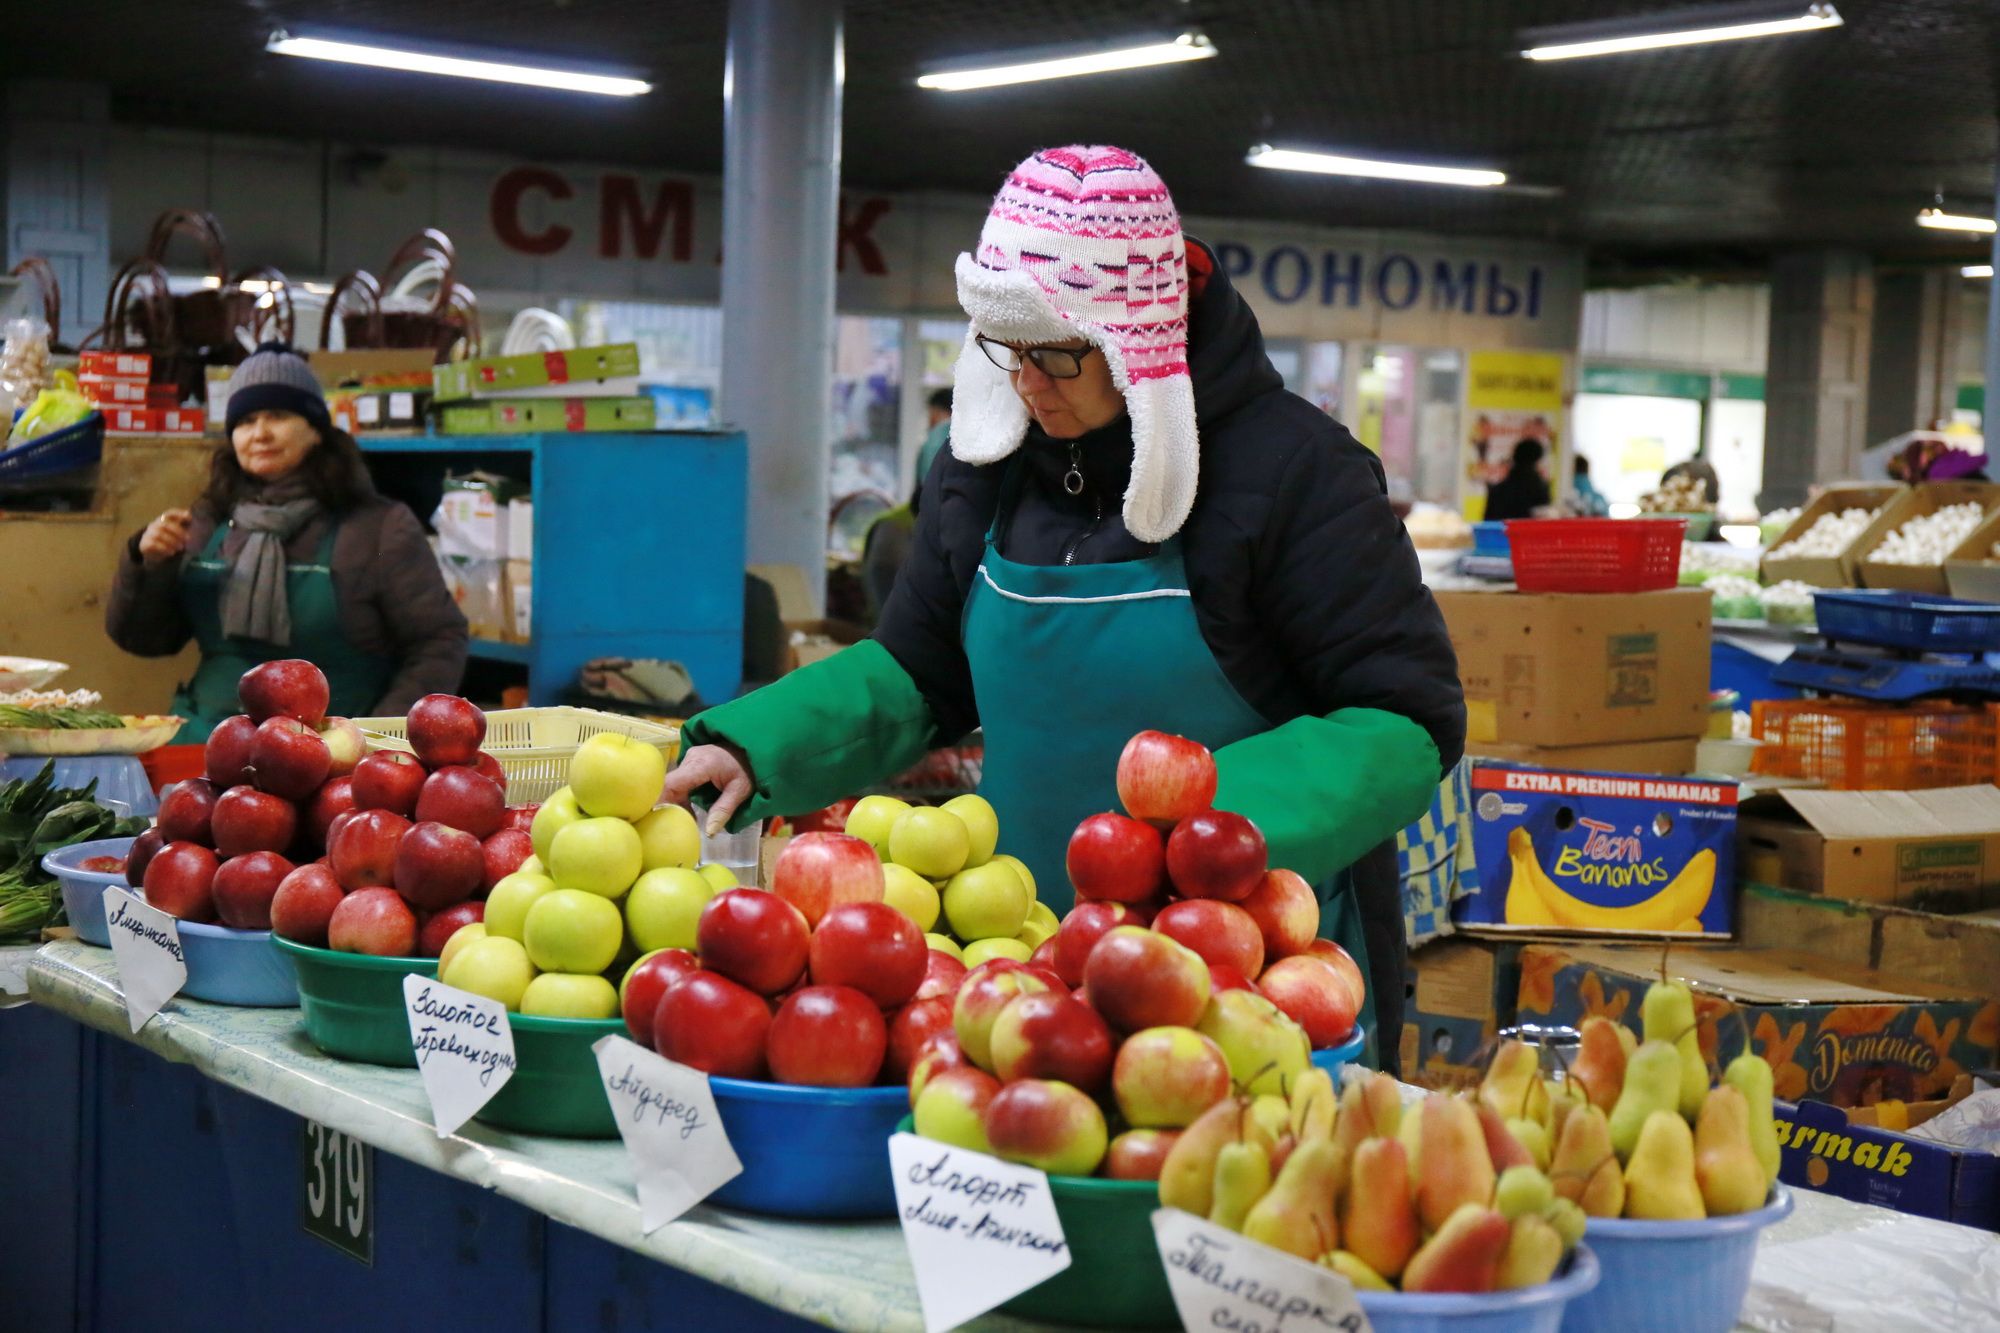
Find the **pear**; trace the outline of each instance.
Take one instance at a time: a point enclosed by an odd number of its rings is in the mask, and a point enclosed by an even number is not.
[[[1240,1231],[1249,1209],[1268,1192],[1273,1182],[1270,1157],[1257,1143],[1229,1143],[1222,1147],[1216,1158],[1213,1200],[1208,1217],[1210,1222],[1233,1231]]]
[[[1762,1056],[1746,1051],[1732,1060],[1723,1072],[1723,1082],[1741,1092],[1747,1104],[1751,1145],[1764,1172],[1766,1188],[1776,1182],[1780,1164],[1780,1152],[1773,1115],[1773,1070]]]
[[[1249,1119],[1247,1099],[1231,1097],[1213,1105],[1179,1134],[1163,1161],[1159,1183],[1160,1203],[1206,1218],[1212,1212],[1217,1161],[1223,1146],[1242,1140],[1242,1123]]]
[[[1550,1109],[1550,1115],[1547,1127],[1550,1144],[1559,1142],[1567,1118],[1572,1111],[1588,1102],[1577,1085],[1553,1080],[1545,1080]]]
[[[1487,1147],[1487,1136],[1472,1102],[1434,1093],[1421,1104],[1420,1161],[1416,1168],[1418,1213],[1427,1230],[1438,1231],[1462,1204],[1473,1203],[1484,1206],[1491,1197],[1496,1179],[1495,1162]],[[1502,1128],[1500,1136],[1512,1141]]]
[[[1403,1274],[1402,1289],[1406,1292],[1448,1292],[1481,1293],[1495,1289],[1500,1261],[1513,1232],[1510,1223],[1498,1212],[1473,1202],[1459,1206],[1412,1257]]]
[[[1710,1091],[1701,1108],[1695,1131],[1695,1171],[1708,1216],[1725,1216],[1753,1211],[1764,1205],[1769,1183],[1753,1149],[1750,1131],[1750,1111],[1748,1101],[1738,1089],[1724,1082]]]
[[[1329,1130],[1333,1121],[1330,1113],[1315,1111],[1316,1104],[1322,1100],[1337,1105],[1340,1096],[1330,1072],[1315,1065],[1299,1076],[1289,1092],[1290,1131],[1297,1140],[1307,1137],[1304,1131],[1309,1116],[1316,1120],[1323,1116]]]
[[[1500,1174],[1494,1194],[1494,1206],[1511,1221],[1524,1215],[1541,1213],[1556,1196],[1551,1180],[1539,1170],[1529,1167],[1513,1167]]]
[[[1536,1167],[1543,1170],[1549,1168],[1551,1153],[1551,1140],[1548,1128],[1541,1121],[1517,1118],[1506,1121],[1505,1127],[1511,1136],[1528,1151]]]
[[[1413,1198],[1417,1191],[1420,1172],[1423,1116],[1421,1107],[1426,1103],[1420,1103],[1400,1118],[1395,1137],[1404,1145],[1409,1173],[1409,1188]],[[1336,1137],[1340,1128],[1336,1124]]]
[[[1263,1137],[1273,1142],[1291,1131],[1291,1108],[1284,1098],[1271,1094],[1255,1096],[1251,1104],[1251,1116],[1257,1127],[1263,1131]]]
[[[1542,1215],[1556,1230],[1563,1240],[1566,1249],[1572,1249],[1583,1239],[1587,1225],[1587,1217],[1577,1204],[1565,1198],[1557,1197]],[[1616,1166],[1614,1161],[1611,1168],[1615,1174]]]
[[[1394,1138],[1368,1138],[1357,1146],[1350,1166],[1349,1184],[1340,1213],[1340,1231],[1350,1250],[1376,1273],[1391,1279],[1400,1274],[1419,1243],[1418,1220],[1408,1190],[1408,1170],[1402,1143]]]
[[[1394,1287],[1354,1253],[1344,1250],[1333,1250],[1321,1256],[1319,1263],[1346,1278],[1357,1290],[1394,1291]]]
[[[1647,1117],[1656,1110],[1678,1110],[1682,1068],[1681,1054],[1677,1046],[1665,1041],[1650,1039],[1641,1044],[1627,1064],[1624,1083],[1619,1099],[1609,1116],[1611,1142],[1621,1161],[1629,1161]]]
[[[1577,1111],[1570,1116],[1551,1162],[1551,1176],[1555,1194],[1577,1204],[1587,1216],[1616,1217],[1622,1214],[1625,1192],[1621,1166],[1613,1150],[1607,1118],[1604,1112],[1592,1104]]]
[[[1602,1016],[1593,1016],[1583,1022],[1578,1055],[1568,1069],[1568,1082],[1579,1089],[1586,1099],[1608,1114],[1615,1105],[1622,1089],[1628,1053],[1620,1035],[1630,1038],[1630,1031]]]
[[[1625,1168],[1626,1203],[1625,1217],[1656,1220],[1691,1220],[1707,1216],[1695,1169],[1694,1135],[1676,1109],[1654,1110],[1644,1122],[1638,1141]]]
[[[1341,1091],[1337,1116],[1330,1136],[1338,1157],[1336,1172],[1337,1188],[1345,1190],[1354,1152],[1361,1142],[1372,1137],[1389,1137],[1397,1132],[1401,1116],[1400,1099],[1395,1078],[1377,1071],[1370,1078],[1353,1080]]]
[[[1252,1206],[1243,1220],[1242,1235],[1309,1261],[1338,1246],[1338,1230],[1333,1203],[1334,1150],[1330,1142],[1315,1140],[1298,1144],[1266,1194]]]
[[[1681,1065],[1676,1106],[1683,1118],[1692,1124],[1709,1087],[1709,1075],[1700,1048],[1692,995],[1685,985],[1661,981],[1650,985],[1642,1002],[1642,1022],[1646,1041],[1659,1040],[1673,1043],[1679,1053]]]
[[[1510,1290],[1539,1285],[1551,1280],[1566,1250],[1562,1237],[1550,1223],[1539,1216],[1530,1214],[1512,1220],[1509,1238],[1500,1260],[1496,1277],[1495,1289]]]
[[[1474,1106],[1495,1171],[1503,1171],[1512,1165],[1534,1165],[1534,1157],[1528,1146],[1510,1132],[1505,1122],[1491,1106],[1479,1101]]]
[[[1501,1044],[1486,1072],[1479,1089],[1479,1098],[1504,1120],[1522,1118],[1544,1121],[1548,1115],[1548,1098],[1541,1076],[1538,1051],[1522,1042],[1510,1039]]]

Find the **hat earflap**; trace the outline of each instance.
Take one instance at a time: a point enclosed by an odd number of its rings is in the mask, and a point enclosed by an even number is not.
[[[1198,490],[1199,443],[1191,378],[1185,373],[1134,381],[1130,375],[1123,349],[1099,326],[1079,324],[1077,330],[1100,349],[1126,404],[1133,444],[1133,463],[1122,511],[1127,530],[1144,542],[1161,543],[1176,535],[1189,516]]]

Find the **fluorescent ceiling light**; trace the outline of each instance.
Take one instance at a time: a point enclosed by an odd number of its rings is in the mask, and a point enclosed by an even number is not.
[[[458,77],[595,94],[628,97],[649,93],[653,85],[640,79],[598,75],[485,60],[450,57],[418,51],[309,37],[295,37],[281,30],[273,33],[267,43],[267,52],[399,71]]]
[[[1504,185],[1507,179],[1504,172],[1367,159],[1258,145],[1245,158],[1250,165],[1267,168],[1326,174],[1474,187],[1490,187]]]
[[[1521,54],[1530,60],[1549,61],[1600,56],[1691,45],[1780,36],[1841,26],[1843,21],[1831,3],[1799,3],[1713,6],[1664,12],[1607,24],[1580,24],[1534,30],[1522,36],[1528,44]]]
[[[1960,270],[1962,277],[1976,279],[1989,279],[1993,277],[1994,269],[1991,264],[1964,265]]]
[[[1915,219],[1918,225],[1933,229],[1991,234],[1996,231],[1996,223],[1993,219],[1974,216],[1953,214],[1935,207],[1922,209]]]
[[[1185,33],[1173,41],[1007,65],[923,74],[916,81],[921,88],[948,91],[965,91],[1028,82],[1071,77],[1207,59],[1218,54],[1217,49],[1201,34]]]

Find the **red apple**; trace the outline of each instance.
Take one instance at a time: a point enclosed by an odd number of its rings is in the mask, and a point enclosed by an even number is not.
[[[884,1070],[888,1078],[897,1082],[906,1082],[911,1068],[917,1057],[931,1040],[941,1035],[950,1036],[955,1047],[952,1025],[952,999],[948,996],[933,996],[925,999],[913,1000],[894,1012],[888,1023],[888,1044]]]
[[[813,928],[836,905],[857,902],[882,902],[885,884],[879,856],[867,842],[849,835],[823,832],[796,835],[781,851],[772,868],[771,890],[800,911]]]
[[[1188,1027],[1156,1027],[1137,1032],[1120,1045],[1111,1080],[1116,1103],[1126,1123],[1136,1128],[1183,1129],[1231,1091],[1231,1069],[1220,1047],[1209,1037]]]
[[[480,889],[481,893],[489,892],[500,879],[514,872],[533,853],[532,840],[527,830],[504,827],[483,841],[484,868]]]
[[[1217,899],[1234,902],[1247,898],[1260,884],[1267,871],[1267,851],[1263,835],[1249,819],[1233,812],[1209,810],[1192,815],[1175,826],[1166,843],[1166,869],[1175,889],[1184,897]]]
[[[211,820],[211,831],[218,855],[226,860],[254,851],[282,852],[291,847],[297,832],[297,809],[290,801],[250,786],[237,786],[223,793],[216,801]]]
[[[438,957],[453,934],[465,925],[483,921],[485,903],[473,900],[460,902],[430,914],[421,920],[417,945],[419,955],[426,957]]]
[[[342,887],[350,892],[370,887],[393,886],[395,862],[400,843],[411,826],[409,821],[388,811],[370,809],[341,817],[338,828],[333,831],[328,851],[330,863]]]
[[[251,781],[260,790],[295,802],[309,799],[329,777],[330,757],[326,743],[310,726],[290,718],[279,717],[260,723],[252,742],[250,756]]]
[[[1001,1086],[992,1075],[972,1066],[943,1067],[924,1074],[921,1085],[913,1074],[910,1101],[917,1133],[975,1151],[986,1151],[990,1146],[986,1141],[982,1116]]]
[[[1116,788],[1128,815],[1168,830],[1181,820],[1211,807],[1219,780],[1212,752],[1196,741],[1150,729],[1133,735],[1122,750],[1116,769]]]
[[[502,826],[503,830],[511,829],[526,832],[531,830],[534,818],[541,808],[540,803],[513,805],[506,807],[503,817]]]
[[[329,776],[338,777],[350,774],[367,752],[366,740],[357,724],[345,717],[327,717],[317,729],[328,748],[330,759]]]
[[[764,1073],[766,1040],[772,1023],[771,1009],[760,995],[713,971],[696,970],[664,990],[652,1021],[655,1049],[664,1057],[714,1075],[756,1080]]]
[[[414,955],[418,930],[416,917],[397,891],[384,887],[369,887],[350,892],[335,906],[328,923],[328,944],[333,950],[387,957],[409,957]]]
[[[859,798],[849,797],[835,802],[817,811],[799,816],[792,821],[794,835],[810,832],[844,832],[847,817],[857,803]]]
[[[252,721],[260,724],[272,718],[291,718],[309,727],[316,727],[324,717],[330,698],[328,682],[318,667],[304,659],[284,659],[266,662],[252,668],[239,679],[239,700]]]
[[[351,775],[331,778],[314,796],[305,813],[304,827],[310,842],[317,849],[325,849],[334,817],[357,808],[353,796]]]
[[[1092,1093],[1102,1088],[1111,1072],[1114,1042],[1108,1026],[1095,1010],[1060,991],[1017,995],[998,1013],[989,1036],[994,1074],[1005,1084],[1024,1078],[1056,1079]]]
[[[1102,1173],[1107,1179],[1141,1181],[1157,1181],[1160,1177],[1165,1160],[1180,1135],[1178,1129],[1129,1129],[1110,1140]]]
[[[450,766],[436,769],[424,782],[417,800],[414,817],[419,822],[440,822],[483,840],[499,830],[505,807],[504,792],[500,785],[470,767]]]
[[[912,1061],[906,1078],[909,1103],[913,1108],[918,1097],[931,1079],[952,1069],[971,1068],[952,1033],[945,1033],[935,1036],[925,1043]],[[982,1071],[976,1071],[981,1077],[992,1081],[997,1090],[998,1082]]]
[[[250,750],[258,725],[246,714],[238,714],[225,719],[215,727],[205,744],[205,776],[221,790],[249,781]]]
[[[206,779],[191,778],[172,785],[161,799],[157,822],[164,839],[168,842],[193,842],[205,845],[212,844],[212,813],[219,795],[219,789]]]
[[[761,890],[738,887],[717,895],[703,907],[697,925],[697,951],[704,967],[741,984],[762,995],[776,995],[793,985],[805,971],[809,953],[809,932],[804,916],[782,897]]]
[[[478,839],[460,830],[435,822],[420,822],[411,827],[399,842],[392,870],[394,886],[415,909],[436,912],[468,898],[479,887],[484,870],[483,849]]]
[[[1352,1033],[1359,1008],[1348,982],[1333,964],[1311,955],[1300,955],[1274,962],[1258,979],[1258,990],[1304,1029],[1314,1049],[1338,1045]]]
[[[991,1036],[994,1025],[1002,1009],[1018,995],[1049,991],[1047,983],[1011,960],[997,959],[980,965],[968,972],[954,998],[954,1031],[960,1047],[969,1063],[991,1072],[993,1067]]]
[[[475,757],[472,767],[478,772],[501,787],[504,793],[508,784],[507,776],[498,759],[489,753],[482,750]]]
[[[864,1087],[872,1084],[881,1071],[886,1052],[887,1028],[878,1005],[871,997],[846,985],[812,985],[794,992],[782,1002],[772,1019],[766,1048],[771,1075],[780,1083],[828,1087]]]
[[[883,1009],[895,1008],[909,1001],[927,974],[929,949],[922,933],[911,919],[885,902],[844,902],[827,910],[812,933],[808,952],[812,984],[849,986],[868,995]]]
[[[143,877],[143,893],[148,905],[180,919],[195,922],[211,922],[216,919],[212,885],[219,866],[218,858],[210,848],[194,842],[177,840],[168,842],[150,861]]]
[[[1366,982],[1357,961],[1341,946],[1332,940],[1316,938],[1309,942],[1303,952],[1308,956],[1318,958],[1330,964],[1341,974],[1348,984],[1357,1012],[1363,1007],[1366,997]]]
[[[1026,1079],[1003,1086],[987,1105],[981,1120],[993,1155],[1056,1175],[1091,1176],[1101,1162],[1107,1147],[1107,1129],[1101,1109],[1087,1094],[1066,1084],[1051,1080]]]
[[[1130,905],[1112,902],[1083,902],[1076,905],[1062,921],[1056,935],[1053,968],[1069,989],[1082,985],[1084,966],[1090,951],[1105,933],[1120,925],[1144,926],[1147,920]]]
[[[407,713],[407,737],[418,759],[428,768],[474,764],[486,732],[487,722],[483,712],[461,697],[443,694],[430,694],[417,701]]]
[[[1209,967],[1211,982],[1211,995],[1230,990],[1245,990],[1256,993],[1255,984],[1239,970],[1226,964],[1219,964],[1210,962]]]
[[[1207,966],[1199,956],[1168,936],[1143,928],[1122,925],[1105,934],[1091,950],[1083,972],[1091,1003],[1115,1029],[1128,1033],[1159,1026],[1192,1027],[1200,1018],[1211,994]]]
[[[1050,935],[1030,953],[1029,965],[1043,969],[1054,975],[1056,951],[1056,936]]]
[[[262,850],[233,856],[219,866],[212,880],[212,893],[217,916],[223,925],[245,930],[269,930],[272,924],[272,905],[275,893],[282,882],[294,869],[292,863],[274,851]]]
[[[1257,923],[1264,940],[1267,962],[1305,951],[1317,934],[1320,917],[1320,904],[1310,884],[1292,870],[1272,869],[1240,904]]]
[[[1040,979],[1051,992],[1064,993],[1071,990],[1053,970],[1033,962],[1031,954],[1031,960],[1027,963],[1019,965],[1023,971]]]
[[[632,1040],[650,1049],[654,1046],[653,1020],[658,1008],[659,1000],[666,990],[687,976],[700,970],[700,963],[691,950],[670,948],[656,950],[643,956],[631,965],[620,986],[621,1014]]]
[[[352,789],[355,809],[382,809],[407,817],[413,813],[428,773],[411,754],[387,750],[370,753],[358,763],[352,775]]]
[[[1265,962],[1265,948],[1259,925],[1247,912],[1232,902],[1197,898],[1173,903],[1162,909],[1152,922],[1151,929],[1175,939],[1198,953],[1208,964],[1226,964],[1246,976],[1260,975]]]
[[[966,974],[967,969],[961,960],[941,951],[927,948],[926,969],[923,979],[911,997],[915,1001],[935,996],[952,997]]]
[[[147,829],[138,835],[128,851],[124,867],[124,876],[128,885],[137,889],[142,885],[144,872],[150,861],[165,844],[166,840],[158,826]]]
[[[326,948],[329,920],[345,894],[330,868],[316,862],[296,867],[279,885],[270,905],[271,930],[287,940],[315,947]]]
[[[1090,816],[1079,824],[1068,842],[1065,861],[1067,873],[1079,899],[1139,902],[1155,896],[1165,884],[1165,873],[1162,834],[1150,825],[1113,811]]]

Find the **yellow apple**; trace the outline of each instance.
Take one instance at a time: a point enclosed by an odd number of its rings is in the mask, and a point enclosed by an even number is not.
[[[956,814],[938,807],[917,807],[898,818],[889,832],[889,859],[931,879],[949,878],[963,869],[971,849],[971,839],[964,822]]]
[[[530,832],[534,855],[546,864],[550,858],[550,849],[556,835],[560,830],[585,818],[572,790],[566,786],[553,793],[542,802],[531,823]]]
[[[543,972],[529,983],[519,1002],[519,1011],[525,1015],[579,1019],[602,1019],[614,1017],[618,1010],[617,990],[603,976],[553,972]]]
[[[516,873],[525,873],[546,876],[547,872],[545,864],[539,856],[531,854],[516,868]]]
[[[643,872],[625,899],[624,911],[631,938],[639,950],[646,952],[664,948],[696,949],[697,925],[704,907],[720,891],[697,871],[676,867],[661,867]]]
[[[890,831],[895,822],[911,809],[909,804],[895,797],[884,795],[869,795],[859,799],[849,813],[843,830],[849,835],[860,838],[886,858]]]
[[[461,926],[449,937],[441,951],[438,960],[438,974],[441,978],[458,952],[476,940],[486,938],[489,932],[483,921],[474,921]]]
[[[570,759],[569,787],[583,813],[595,817],[612,817],[630,821],[640,820],[659,802],[666,773],[665,757],[657,746],[613,732],[601,732],[585,740]]]
[[[1027,918],[1031,902],[1025,885],[1011,867],[997,861],[958,872],[947,883],[942,896],[943,914],[953,934],[962,939],[1012,938],[1020,932]]]
[[[652,811],[635,822],[641,840],[643,869],[648,870],[664,867],[693,868],[699,860],[701,843],[699,827],[689,811],[681,806],[667,805]]]
[[[975,794],[965,794],[946,801],[941,808],[958,816],[967,828],[970,846],[964,867],[978,867],[993,858],[999,834],[997,814],[985,799]]]
[[[455,957],[449,972],[439,975],[444,984],[497,1001],[510,1010],[518,1010],[524,992],[535,976],[535,969],[522,943],[509,938],[490,935],[465,946]]]
[[[926,933],[925,941],[928,948],[944,953],[962,962],[965,960],[963,948],[958,942],[946,935],[938,933]]]
[[[975,940],[965,946],[963,953],[963,960],[969,969],[997,958],[1002,958],[1024,963],[1031,957],[1032,947],[1018,939],[994,937]]]
[[[643,858],[640,836],[628,821],[612,817],[583,818],[557,832],[547,858],[551,877],[559,888],[584,890],[611,900],[623,896],[642,872]]]
[[[521,941],[527,912],[538,899],[557,888],[554,881],[546,876],[518,871],[501,879],[489,894],[483,920],[487,934]]]
[[[935,925],[940,913],[940,897],[937,889],[926,879],[905,867],[890,862],[883,865],[884,887],[883,901],[908,917],[923,931],[929,932]]]
[[[1031,901],[1038,901],[1038,889],[1033,875],[1025,863],[1010,854],[997,854],[992,857],[993,861],[1007,864],[1015,870],[1028,890]]]
[[[624,922],[616,904],[606,897],[581,889],[559,888],[541,896],[528,910],[522,940],[530,961],[541,970],[577,973],[602,973],[615,959],[624,940]]]
[[[716,863],[699,866],[698,873],[716,888],[717,893],[739,886],[738,876],[732,868]]]
[[[1015,937],[1032,951],[1054,935],[1059,927],[1044,922],[1036,915],[1037,909],[1047,910],[1043,904],[1037,903],[1031,905],[1028,917]]]

